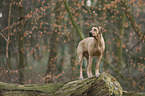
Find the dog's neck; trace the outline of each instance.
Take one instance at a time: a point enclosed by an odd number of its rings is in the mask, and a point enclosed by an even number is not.
[[[103,43],[101,43],[105,40],[103,40],[103,36],[102,35],[98,37],[94,37],[94,44],[98,50],[99,49],[102,53],[103,51],[103,50],[99,48],[102,48],[103,47]]]
[[[97,41],[99,40],[100,41],[102,37],[102,33],[99,37],[93,36]]]

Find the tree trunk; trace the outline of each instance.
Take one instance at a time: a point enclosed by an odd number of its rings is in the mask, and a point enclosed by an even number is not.
[[[45,74],[50,76],[50,78],[48,78],[46,82],[52,82],[53,81],[52,78],[53,80],[53,75],[55,75],[56,71],[57,59],[56,55],[57,57],[58,45],[58,40],[59,42],[58,37],[58,32],[60,32],[59,27],[61,17],[60,14],[61,11],[60,10],[61,6],[59,6],[59,7],[55,12],[55,21],[56,19],[55,23],[55,27],[51,37],[50,44],[50,51],[49,55],[48,64],[46,72],[47,73]],[[58,5],[60,1],[59,1],[55,4]]]
[[[48,34],[50,34],[51,31],[52,33],[53,29],[54,31],[53,26],[55,20],[55,16],[53,16],[49,14],[47,17],[48,18],[43,18],[43,21],[40,22],[47,22],[48,23],[47,28],[48,28],[46,34],[45,32],[43,37],[44,41],[44,45],[46,46],[47,49],[48,47],[49,43],[48,45],[49,40],[50,39],[48,38],[52,36]],[[52,6],[46,10],[48,11],[46,11],[47,13],[52,12],[55,6],[50,5]],[[51,3],[51,0],[47,0],[44,2],[47,2],[47,4]],[[48,31],[49,33],[47,33]]]
[[[125,14],[123,11],[120,16],[120,19],[118,23],[119,37],[117,45],[117,53],[118,61],[117,68],[120,69],[122,65],[122,60],[123,62],[122,57],[122,52],[123,48],[122,47],[123,43],[124,31],[125,18]]]
[[[76,45],[77,47],[76,40],[76,33],[74,30],[72,33],[71,31],[71,35],[72,35],[70,40],[69,51],[70,55],[71,53],[70,60],[70,70],[71,68],[70,73],[71,78],[69,79],[74,80],[75,78],[75,74],[76,76],[75,71],[76,73],[75,69],[75,65],[76,53]]]
[[[66,45],[62,44],[62,42],[58,42],[61,44],[60,52],[60,56],[61,56],[59,61],[59,65],[57,66],[58,70],[57,74],[58,72],[58,74],[62,73],[63,69],[64,60],[65,56],[65,51],[64,53],[65,46]],[[60,39],[63,40],[65,39]],[[63,42],[63,43],[64,43],[65,42]]]
[[[11,80],[9,79],[11,78],[10,75],[11,77],[10,72],[9,70],[11,70],[10,57],[10,52],[9,48],[10,40],[10,27],[9,29],[10,25],[11,13],[11,11],[12,3],[10,3],[9,10],[8,23],[8,33],[6,43],[6,64],[8,71],[8,79],[9,83]]]
[[[23,23],[20,23],[19,25],[19,31],[18,35],[19,35],[18,41],[18,45],[19,59],[19,63],[18,67],[19,71],[18,70],[19,78],[19,83],[22,84],[24,83],[24,65],[25,67],[24,60],[25,53],[24,50],[24,38],[23,40],[24,34],[24,27]],[[24,19],[24,15],[23,8],[21,4],[23,2],[20,2],[21,0],[19,2],[20,5],[19,6],[18,10],[19,16],[19,20],[20,22]]]
[[[10,53],[9,49],[10,37],[10,28],[8,28],[8,35],[7,40],[6,44],[7,42],[6,47],[6,64],[8,69],[11,69],[10,58],[10,54],[8,53]],[[12,3],[10,3],[9,10],[8,24],[8,27],[10,27],[10,23],[11,13],[11,9]]]
[[[73,81],[66,83],[60,83],[37,85],[38,84],[31,85],[27,85],[9,84],[0,82],[0,95],[5,96],[16,96],[22,95],[27,96],[31,96],[33,95],[38,96],[42,95],[40,96],[111,96],[109,95],[118,96],[122,96],[122,88],[115,78],[108,74],[104,72],[103,74],[102,72],[98,78],[95,78],[95,77],[91,79],[87,78],[83,80],[79,80]]]

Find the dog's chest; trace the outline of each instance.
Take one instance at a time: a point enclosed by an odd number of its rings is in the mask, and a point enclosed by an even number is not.
[[[93,52],[92,53],[93,56],[98,56],[102,54],[102,50],[99,48],[94,48]]]
[[[92,53],[93,56],[98,56],[102,54],[103,52],[103,46],[102,42],[96,42],[98,43],[94,44],[94,48],[92,50],[93,55]]]

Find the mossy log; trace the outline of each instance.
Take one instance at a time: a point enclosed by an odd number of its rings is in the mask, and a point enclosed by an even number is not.
[[[88,78],[81,80],[72,81],[67,83],[63,83],[47,84],[40,84],[42,85],[34,84],[28,85],[12,84],[0,82],[0,96],[107,96],[111,95],[116,96],[122,96],[122,92],[123,93],[121,85],[117,81],[115,78],[108,74],[104,72],[103,73],[102,72],[98,78],[94,78],[96,77],[90,79]]]
[[[139,93],[140,92],[128,91],[130,92],[127,91],[123,91],[123,96],[145,96],[145,92]]]

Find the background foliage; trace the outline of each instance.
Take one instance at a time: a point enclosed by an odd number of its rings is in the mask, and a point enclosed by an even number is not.
[[[90,30],[91,26],[101,26],[106,29],[103,35],[106,43],[106,47],[103,58],[100,65],[100,72],[106,72],[111,74],[115,76],[125,90],[145,91],[145,48],[144,40],[145,36],[145,0],[1,0],[0,7],[0,73],[0,81],[8,82],[13,83],[20,83],[24,84],[35,83],[63,82],[78,79],[79,75],[79,67],[75,65],[78,59],[77,57],[76,50],[78,42],[85,37],[87,37]],[[84,73],[85,77],[87,77],[85,72],[86,68],[86,63],[84,63]],[[94,58],[93,63],[93,67],[95,67],[96,58]]]

